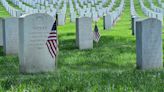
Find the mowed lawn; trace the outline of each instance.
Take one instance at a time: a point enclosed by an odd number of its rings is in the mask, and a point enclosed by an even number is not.
[[[59,39],[59,47],[60,51],[59,53],[56,72],[51,73],[33,74],[28,74],[24,75],[19,73],[19,61],[17,56],[3,56],[3,47],[0,48],[0,92],[6,92],[4,91],[13,92],[20,92],[29,90],[29,92],[164,92],[164,69],[146,71],[136,70],[136,52],[135,37],[131,35],[131,27],[130,4],[130,0],[125,0],[126,2],[125,9],[117,22],[112,29],[108,30],[103,30],[103,20],[101,19],[99,20],[98,25],[101,36],[100,43],[94,43],[94,48],[91,50],[84,50],[80,51],[75,44],[75,23],[70,23],[67,19],[67,25],[58,27]],[[5,12],[0,14],[0,16],[4,17],[9,16],[6,12],[4,8],[0,4],[0,12]],[[137,10],[140,16],[144,16],[139,6],[137,6]],[[133,0],[135,1],[135,5],[139,5],[137,0]],[[116,0],[119,5],[120,0]],[[94,29],[94,22],[93,27]]]

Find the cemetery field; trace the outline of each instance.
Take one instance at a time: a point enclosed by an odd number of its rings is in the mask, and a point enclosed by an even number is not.
[[[125,8],[123,12],[117,21],[111,29],[105,30],[103,28],[103,19],[101,18],[97,23],[101,37],[99,43],[94,43],[94,48],[90,50],[79,50],[76,46],[76,27],[75,23],[70,23],[68,17],[66,21],[66,25],[62,26],[58,26],[59,44],[59,53],[57,61],[57,70],[54,72],[34,74],[21,74],[19,71],[19,61],[18,56],[11,56],[13,55],[5,56],[3,53],[3,47],[0,47],[0,92],[61,92],[164,92],[164,69],[160,69],[143,71],[136,68],[136,38],[132,35],[131,30],[130,0],[125,0]],[[136,11],[139,15],[145,18],[146,17],[140,8],[138,0],[134,0]],[[9,17],[9,15],[0,2],[0,17]],[[117,4],[119,4],[121,0],[116,0]],[[93,21],[92,26],[94,29],[95,24]],[[164,44],[164,35],[162,33],[163,40]],[[153,1],[158,5],[157,2]]]

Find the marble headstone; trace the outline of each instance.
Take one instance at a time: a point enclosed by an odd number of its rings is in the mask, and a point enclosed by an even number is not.
[[[18,45],[19,39],[18,35],[19,29],[19,19],[15,17],[10,17],[12,18],[8,18],[4,19],[3,24],[3,41],[4,47],[3,45],[4,53],[7,55],[18,55]]]
[[[151,69],[162,68],[163,66],[163,57],[162,40],[162,25],[161,21],[153,18],[149,18],[149,19],[142,20],[138,20],[136,23],[136,44],[137,60],[137,68],[144,70]]]
[[[103,20],[104,30],[107,30],[111,28],[112,26],[112,19],[110,18],[112,18],[110,14],[109,14],[105,16],[104,15]]]
[[[3,19],[1,17],[0,20],[0,46],[3,46],[3,22],[2,24]]]
[[[65,25],[65,19],[66,21],[65,17],[66,18],[64,13],[59,13],[57,14],[58,20],[58,25]]]
[[[54,56],[53,58],[46,44],[50,33],[54,22],[54,18],[51,16],[47,14],[41,13],[38,13],[34,14],[21,16],[19,23],[19,48],[20,48],[19,52],[20,68],[20,72],[23,73],[35,73],[46,72],[50,72],[55,70],[55,61],[56,63]]]
[[[92,25],[92,19],[88,17],[80,17],[82,18],[77,18],[76,21],[76,45],[78,46],[80,50],[87,49],[92,49],[93,47],[93,40]]]

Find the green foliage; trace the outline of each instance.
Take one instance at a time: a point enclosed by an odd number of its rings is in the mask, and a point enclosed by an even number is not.
[[[163,69],[147,71],[141,71],[136,69],[135,38],[131,34],[131,26],[130,8],[130,4],[129,0],[125,0],[126,2],[126,7],[123,13],[117,22],[114,27],[109,30],[103,30],[103,23],[102,19],[99,20],[98,25],[101,35],[101,39],[98,44],[94,43],[94,49],[90,50],[79,51],[75,45],[75,23],[70,23],[68,19],[65,26],[58,26],[59,34],[59,45],[60,51],[58,61],[58,67],[56,72],[50,73],[35,74],[30,74],[24,75],[19,73],[19,62],[18,57],[12,56],[3,56],[2,47],[0,47],[0,92],[6,92],[4,91],[13,92],[21,92],[25,91],[34,92],[164,92],[164,71]],[[137,4],[139,0],[134,0],[136,6],[137,12],[140,16],[144,16],[139,5]],[[2,6],[1,4],[0,7],[6,14],[8,14]],[[0,12],[0,16],[7,16],[9,15],[4,15]],[[119,0],[117,0],[117,4],[120,4]]]

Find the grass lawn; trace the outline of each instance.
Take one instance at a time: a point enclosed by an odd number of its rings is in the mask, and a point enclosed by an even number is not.
[[[3,17],[3,18],[8,17],[10,16],[8,12],[6,12],[4,7],[3,7],[1,3],[0,4],[0,18]]]
[[[94,43],[94,49],[90,50],[84,50],[80,51],[75,45],[75,24],[68,21],[66,25],[58,27],[59,39],[59,47],[60,51],[58,59],[58,68],[56,72],[50,73],[46,73],[34,75],[24,75],[19,73],[19,62],[17,56],[3,56],[2,47],[0,49],[0,92],[6,92],[4,91],[13,92],[20,92],[24,91],[29,90],[29,92],[164,92],[164,69],[147,71],[136,70],[136,54],[135,37],[131,35],[131,27],[130,4],[130,0],[125,0],[126,4],[125,9],[121,16],[115,25],[109,30],[103,30],[103,23],[102,19],[99,20],[98,25],[100,32],[101,36],[101,40],[98,44]],[[141,16],[145,16],[141,11],[140,6],[135,6],[137,13]],[[0,4],[0,9],[7,14],[3,7]],[[133,0],[135,1],[135,5],[139,5],[137,0]],[[1,12],[0,15],[4,17],[9,15],[4,16]],[[119,4],[119,0],[115,0],[118,2]]]

